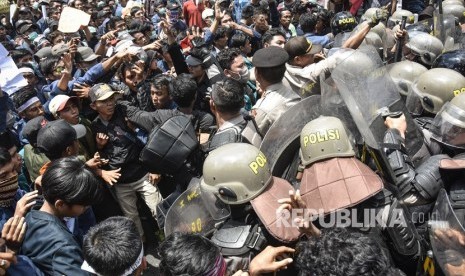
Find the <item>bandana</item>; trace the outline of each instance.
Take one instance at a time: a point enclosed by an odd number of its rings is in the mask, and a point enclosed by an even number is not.
[[[137,270],[140,266],[141,265],[144,254],[143,247],[142,247],[141,251],[138,257],[135,262],[120,275],[118,276],[128,276],[133,274],[133,272]],[[97,273],[85,260],[84,262],[81,266],[81,269],[88,272],[96,275],[101,276],[101,274]]]
[[[22,112],[35,103],[39,101],[38,97],[33,97],[27,101],[19,107],[17,109],[18,113]]]
[[[16,174],[15,176],[11,177],[8,179],[2,180],[0,183],[0,207],[10,207],[12,206],[14,202],[14,198],[18,189],[18,175]]]

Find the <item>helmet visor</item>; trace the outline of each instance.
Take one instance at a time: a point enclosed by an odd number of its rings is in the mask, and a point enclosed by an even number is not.
[[[449,102],[444,105],[444,106],[439,113],[438,113],[433,121],[432,131],[433,135],[433,139],[446,145],[452,147],[465,149],[465,111],[452,104]]]
[[[424,109],[422,105],[422,96],[418,94],[414,88],[410,86],[409,92],[406,99],[406,105],[407,109],[411,115],[415,117],[419,116],[423,113]]]

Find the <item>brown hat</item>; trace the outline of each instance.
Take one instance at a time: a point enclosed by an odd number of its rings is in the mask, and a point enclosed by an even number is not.
[[[302,177],[300,189],[302,198],[306,203],[308,208],[319,211],[323,209],[324,215],[343,208],[351,207],[359,203],[381,191],[383,187],[383,183],[379,176],[373,172],[370,168],[355,158],[348,157],[346,158],[334,158],[314,163],[305,169]]]
[[[58,44],[54,46],[53,46],[51,50],[53,56],[60,56],[69,51],[69,46],[66,44]]]
[[[289,197],[289,190],[294,190],[290,183],[283,179],[276,177],[272,177],[272,180],[266,189],[257,197],[251,200],[251,204],[261,221],[267,229],[270,234],[277,239],[286,243],[295,241],[300,237],[300,233],[296,227],[285,227],[284,223],[279,225],[277,210],[280,206],[278,199],[286,198]],[[293,221],[287,221],[288,224],[292,225]]]
[[[299,37],[294,37],[289,40],[285,45],[284,48],[288,54],[289,56],[289,60],[292,60],[294,57],[303,55],[308,54],[315,54],[321,52],[322,48],[322,46],[318,44],[314,44],[309,40],[306,38],[302,36],[297,36]]]

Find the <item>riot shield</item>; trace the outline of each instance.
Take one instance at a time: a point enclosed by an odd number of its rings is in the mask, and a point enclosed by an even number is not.
[[[271,169],[272,175],[281,177],[288,167],[296,159],[300,146],[299,140],[301,131],[305,124],[314,119],[320,116],[320,95],[314,95],[304,99],[289,109],[275,121],[266,134],[261,144],[260,149],[266,157]]]
[[[197,233],[204,235],[210,234],[216,227],[229,217],[230,213],[230,207],[217,198],[214,194],[202,193],[198,182],[180,195],[169,209],[166,216],[164,230],[165,236],[167,236],[174,232]]]
[[[337,34],[334,39],[333,48],[338,48],[342,47],[342,46],[345,42],[346,41],[351,37],[352,33],[353,32],[342,32],[338,34]]]
[[[447,193],[445,189],[442,189],[439,193],[429,224],[429,230],[430,238],[434,259],[444,273],[445,275],[463,275],[463,271],[465,259],[465,248],[461,242],[465,237],[465,230],[456,215],[450,201]],[[456,271],[461,271],[461,273],[457,274]]]
[[[433,33],[436,37],[440,39],[444,46],[444,51],[455,50],[453,49],[458,49],[458,45],[456,45],[460,36],[456,27],[455,17],[452,15],[448,15],[440,14],[437,9],[434,13],[434,26]]]
[[[383,174],[389,182],[394,183],[395,178],[383,152],[382,153],[381,147],[386,129],[384,122],[384,118],[389,115],[401,112],[405,115],[407,122],[406,145],[407,150],[410,156],[415,160],[414,156],[423,147],[423,134],[417,126],[407,110],[392,80],[382,62],[377,52],[373,47],[362,47],[335,67],[331,76],[338,88],[340,95],[348,109],[359,131],[363,138],[364,143],[370,148],[378,168]]]

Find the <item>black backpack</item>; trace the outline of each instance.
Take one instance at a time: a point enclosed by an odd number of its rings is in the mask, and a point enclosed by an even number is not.
[[[190,155],[198,149],[199,145],[195,130],[190,117],[183,115],[177,115],[170,118],[161,124],[155,127],[150,134],[148,141],[144,148],[142,150],[139,159],[149,172],[161,174],[174,174],[186,163]]]

